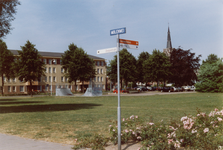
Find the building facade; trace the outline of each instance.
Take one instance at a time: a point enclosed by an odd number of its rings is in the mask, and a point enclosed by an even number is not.
[[[33,88],[34,91],[50,93],[52,89],[53,94],[54,92],[55,94],[56,88],[68,88],[72,91],[80,91],[83,86],[85,90],[88,86],[90,82],[84,82],[82,85],[82,81],[77,80],[76,87],[75,87],[74,83],[68,83],[68,78],[65,77],[65,71],[62,67],[61,64],[61,60],[63,53],[45,52],[40,52],[39,50],[39,54],[42,56],[41,59],[45,64],[45,76],[43,76],[35,81],[32,82]],[[94,79],[92,79],[92,85],[96,87],[101,87],[104,91],[106,88],[106,64],[105,59],[98,57],[90,55],[88,56],[93,59],[95,62],[95,67],[96,75]],[[3,87],[4,94],[26,94],[28,93],[29,85],[30,87],[29,82],[25,82],[21,81],[17,78],[12,78],[8,79],[4,77],[3,76],[4,85],[4,89]],[[18,51],[16,50],[9,50],[14,54],[12,55],[17,56],[19,57]],[[0,87],[2,84],[2,80],[0,76]]]

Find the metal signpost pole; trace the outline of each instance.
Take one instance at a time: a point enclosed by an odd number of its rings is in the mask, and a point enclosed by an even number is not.
[[[118,114],[118,150],[121,150],[121,114],[120,99],[120,71],[119,67],[120,69],[119,65],[120,67],[119,62],[119,34],[117,34],[117,75],[118,91],[118,106],[117,110]]]

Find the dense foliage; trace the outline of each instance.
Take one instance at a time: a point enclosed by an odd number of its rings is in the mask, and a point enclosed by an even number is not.
[[[200,60],[201,55],[200,54],[197,58],[195,55],[195,53],[192,53],[191,50],[183,50],[180,48],[176,49],[173,49],[170,56],[170,61],[171,65],[170,70],[172,74],[173,75],[169,76],[169,80],[167,80],[171,83],[176,83],[174,84],[180,86],[187,85],[193,85],[197,79],[197,77],[196,73],[200,66],[199,62]]]
[[[0,3],[0,25],[1,23],[0,28],[0,38],[4,37],[5,36],[9,33],[12,28],[11,27],[11,23],[9,23],[15,19],[14,15],[16,14],[16,6],[21,4],[20,3],[18,0],[1,0]]]
[[[158,50],[154,49],[152,54],[143,64],[143,71],[144,75],[143,77],[145,81],[156,81],[158,86],[159,81],[164,81],[164,83],[169,76],[170,74],[170,65],[169,58],[163,53]]]
[[[4,88],[4,80],[3,75],[6,78],[14,77],[14,68],[13,70],[14,64],[14,57],[12,53],[7,48],[7,46],[5,42],[3,42],[0,38],[0,76],[2,79],[2,89]],[[0,94],[4,95],[3,90],[2,90],[0,89],[2,93]]]
[[[77,46],[72,43],[67,47],[70,48],[66,51],[65,52],[63,56],[62,54],[62,66],[66,71],[65,76],[68,77],[68,82],[74,82],[76,87],[76,80],[79,80],[83,82],[86,81],[88,81],[95,76],[95,64],[93,60],[87,54],[82,48],[78,48]],[[83,86],[82,89],[83,91]],[[76,90],[76,88],[74,89]]]
[[[196,88],[197,91],[204,92],[223,92],[223,63],[222,59],[218,58],[212,54],[210,55],[209,55],[207,60],[205,61],[203,61],[203,63],[201,66],[199,71],[198,72],[198,79],[199,81],[195,84]]]
[[[136,79],[137,74],[136,61],[135,57],[130,53],[126,50],[128,49],[123,49],[119,52],[120,66],[120,81],[125,81],[124,82],[127,87],[128,83],[128,82],[135,81]],[[107,74],[113,82],[116,81],[117,81],[117,55],[115,55],[113,60],[111,60],[108,67]],[[121,88],[122,86],[122,82],[121,83]]]
[[[42,76],[45,75],[45,65],[41,60],[41,55],[39,54],[37,48],[36,50],[34,43],[33,45],[30,41],[26,41],[28,42],[23,46],[21,46],[22,51],[18,51],[19,55],[20,55],[16,63],[17,72],[17,76],[18,76],[20,81],[29,82],[30,86],[30,88],[28,92],[30,92],[32,97],[32,82],[36,80]]]

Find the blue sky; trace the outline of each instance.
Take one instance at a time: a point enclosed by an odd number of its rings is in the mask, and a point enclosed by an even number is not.
[[[197,56],[201,54],[201,60],[206,59],[209,54],[215,54],[223,58],[223,0],[133,0],[46,0],[20,0],[21,4],[17,9],[16,19],[12,23],[13,30],[4,39],[9,49],[20,50],[20,46],[24,46],[27,40],[34,44],[39,51],[56,52],[63,52],[67,50],[70,43],[73,43],[82,48],[89,54],[104,58],[108,61],[112,59],[116,53],[110,53],[97,55],[97,50],[114,47],[116,46],[116,36],[110,36],[110,30],[123,27],[126,27],[126,34],[120,35],[120,38],[125,39],[139,41],[139,50],[128,49],[137,59],[141,52],[146,51],[151,54],[154,49],[159,49],[161,52],[166,46],[167,38],[168,22],[170,29],[173,48],[181,47],[186,50],[191,49]]]

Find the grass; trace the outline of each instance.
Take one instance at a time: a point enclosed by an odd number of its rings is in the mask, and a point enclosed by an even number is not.
[[[0,97],[0,133],[16,135],[23,137],[48,141],[67,144],[74,144],[74,138],[77,138],[81,136],[90,136],[95,132],[108,135],[108,127],[110,123],[109,121],[117,119],[117,96],[87,97],[46,97],[24,98],[14,98]],[[196,108],[198,108],[203,112],[209,113],[211,111],[215,108],[222,109],[223,105],[223,93],[187,93],[185,94],[157,95],[149,96],[125,96],[121,97],[121,118],[126,118],[132,115],[137,115],[147,121],[151,120],[151,117],[155,122],[161,120],[168,121],[172,118],[175,119],[179,119],[186,114],[194,115],[196,112]]]

